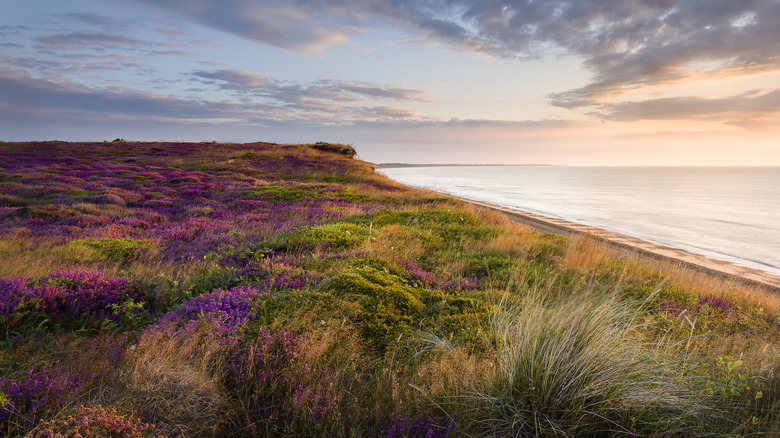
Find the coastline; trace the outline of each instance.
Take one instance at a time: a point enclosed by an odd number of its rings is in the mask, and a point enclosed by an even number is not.
[[[503,213],[510,219],[542,232],[564,235],[569,237],[586,236],[605,243],[613,249],[624,251],[637,256],[674,264],[680,267],[697,271],[712,277],[738,281],[744,284],[765,288],[776,294],[780,294],[780,277],[770,273],[692,253],[688,251],[647,241],[639,238],[591,226],[529,212],[465,198],[429,189],[404,184],[394,180],[397,183],[413,189],[425,191],[459,200],[465,203]]]

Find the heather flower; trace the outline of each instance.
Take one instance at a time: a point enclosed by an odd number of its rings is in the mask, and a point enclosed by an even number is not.
[[[434,273],[426,271],[414,263],[406,261],[398,261],[399,264],[409,272],[403,277],[412,284],[422,287],[434,288],[454,291],[476,289],[481,285],[481,281],[477,279],[464,278],[448,280],[440,280]]]
[[[185,303],[180,307],[168,313],[161,318],[161,322],[195,320],[205,318],[211,321],[218,321],[222,327],[233,327],[244,324],[256,318],[256,311],[252,309],[252,304],[259,298],[269,295],[269,292],[254,286],[239,286],[228,290],[218,289],[195,298]]]
[[[19,425],[25,428],[35,424],[39,419],[50,418],[73,400],[82,385],[81,380],[77,374],[59,374],[55,371],[44,366],[37,370],[32,369],[13,378],[9,377],[0,377],[0,391],[5,395],[6,401],[5,406],[0,406],[0,428],[7,430],[11,424]]]
[[[21,277],[9,277],[0,279],[0,317],[14,312],[26,289],[26,279]]]
[[[399,414],[392,414],[389,416],[380,413],[378,423],[373,427],[374,431],[374,436],[380,436],[388,438],[446,438],[458,436],[457,426],[451,418],[435,418],[419,411],[415,416],[407,416]]]
[[[724,311],[728,311],[733,306],[729,301],[711,296],[707,296],[703,297],[700,293],[698,296],[699,302],[702,305],[707,305],[711,307],[711,308],[715,308],[720,309]]]

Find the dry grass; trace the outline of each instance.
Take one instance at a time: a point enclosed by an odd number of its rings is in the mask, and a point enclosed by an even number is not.
[[[388,258],[398,258],[402,260],[414,260],[418,259],[428,251],[428,246],[424,240],[420,237],[420,232],[401,225],[393,224],[382,227],[377,230],[372,231],[372,238],[369,245],[373,253],[378,256]]]
[[[209,366],[217,345],[203,344],[204,339],[199,337],[184,340],[165,334],[143,338],[126,360],[122,376],[123,389],[118,403],[138,412],[143,421],[155,425],[158,431],[169,437],[213,437],[229,417],[230,403],[227,396],[222,391],[218,382],[218,373]],[[200,350],[200,354],[195,354],[195,350]]]
[[[25,276],[29,278],[39,278],[47,276],[61,269],[83,264],[96,256],[97,250],[83,246],[65,246],[62,241],[43,237],[36,237],[23,240],[17,239],[0,240],[0,277],[9,276]]]
[[[567,252],[561,264],[564,268],[575,270],[581,273],[586,274],[592,272],[596,266],[600,265],[609,257],[614,255],[605,243],[585,236],[581,236],[572,240]]]

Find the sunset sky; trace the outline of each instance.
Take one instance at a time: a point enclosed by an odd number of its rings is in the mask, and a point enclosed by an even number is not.
[[[361,158],[372,162],[477,163],[541,163],[573,165],[780,165],[780,0],[338,0],[332,1],[188,0],[3,0],[0,4],[0,140],[131,140],[204,141],[339,142],[355,145]]]

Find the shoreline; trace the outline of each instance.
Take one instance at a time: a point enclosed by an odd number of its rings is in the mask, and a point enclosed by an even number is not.
[[[780,277],[767,272],[692,253],[683,249],[662,245],[631,236],[600,228],[520,210],[465,198],[459,196],[404,184],[394,180],[397,183],[413,189],[426,191],[459,200],[465,203],[503,213],[510,219],[542,232],[563,235],[570,237],[586,236],[605,243],[612,248],[642,257],[674,264],[680,267],[694,270],[710,276],[728,280],[733,279],[747,285],[752,285],[765,288],[776,294],[780,294]]]

